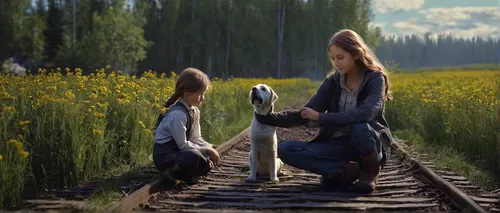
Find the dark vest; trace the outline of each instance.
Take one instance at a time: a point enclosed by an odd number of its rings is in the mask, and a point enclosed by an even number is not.
[[[185,105],[181,102],[177,101],[175,104],[171,105],[165,113],[160,113],[157,119],[154,130],[155,129],[156,131],[156,129],[163,119],[170,113],[176,110],[180,110],[184,112],[186,115],[188,119],[187,118],[186,129],[187,127],[186,135],[186,139],[188,139],[191,133],[192,127],[194,123],[194,111],[192,110],[187,109]]]

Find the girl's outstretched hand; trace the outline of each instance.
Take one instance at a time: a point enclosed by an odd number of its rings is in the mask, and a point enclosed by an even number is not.
[[[308,107],[301,107],[300,110],[302,118],[311,120],[316,121],[319,119],[319,113],[316,111]]]

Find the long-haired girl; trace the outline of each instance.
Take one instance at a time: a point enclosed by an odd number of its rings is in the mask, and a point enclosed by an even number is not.
[[[293,140],[280,142],[278,148],[278,154],[283,162],[292,166],[322,175],[322,183],[325,188],[347,187],[359,178],[358,184],[354,188],[361,192],[372,192],[375,188],[379,172],[385,163],[386,155],[385,147],[392,142],[392,136],[387,122],[384,115],[385,102],[391,98],[389,79],[384,67],[359,35],[351,30],[346,29],[336,32],[331,38],[328,45],[328,51],[333,65],[338,71],[328,75],[317,91],[307,103],[299,110],[290,110],[271,113],[267,115],[254,114],[260,123],[288,128],[314,122],[320,125],[320,131],[318,136],[310,142],[294,141]]]

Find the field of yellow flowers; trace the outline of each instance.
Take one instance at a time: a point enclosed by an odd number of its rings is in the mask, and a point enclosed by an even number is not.
[[[152,131],[158,114],[163,108],[163,103],[172,94],[175,83],[175,74],[168,78],[165,74],[159,75],[148,71],[140,77],[119,74],[110,70],[102,69],[88,76],[82,76],[81,70],[66,69],[53,71],[39,70],[39,74],[20,77],[7,75],[0,76],[0,141],[4,141],[0,146],[0,204],[7,206],[15,206],[19,204],[22,193],[35,194],[39,188],[58,188],[88,180],[120,165],[144,165],[149,163],[153,144]],[[271,79],[234,79],[227,81],[213,79],[213,88],[206,96],[206,100],[200,108],[203,137],[208,141],[216,144],[228,139],[241,131],[249,125],[253,115],[248,96],[251,87],[258,83],[266,83],[275,89],[280,96],[277,102],[277,109],[293,101],[298,101],[302,93],[306,99],[317,85],[306,79],[275,80]]]
[[[140,77],[125,75],[110,70],[102,69],[88,76],[82,76],[81,70],[64,69],[51,72],[40,69],[38,75],[19,76],[0,75],[0,142],[0,173],[0,206],[18,206],[23,193],[35,195],[40,188],[60,188],[93,178],[121,165],[145,165],[150,163],[153,126],[165,100],[172,94],[176,75],[169,77],[148,71]],[[390,74],[394,100],[387,103],[386,114],[392,130],[414,130],[423,136],[427,142],[452,147],[480,164],[493,168],[496,164],[497,154],[495,144],[495,118],[499,103],[496,97],[498,72],[426,72],[410,74]],[[203,137],[208,141],[216,144],[228,139],[248,126],[252,116],[248,95],[251,86],[258,83],[268,83],[279,95],[276,110],[290,103],[304,103],[315,91],[321,82],[312,82],[306,79],[236,79],[225,81],[213,79],[213,88],[206,96],[206,100],[200,108]]]
[[[447,72],[427,72],[408,74],[391,74],[393,88],[394,100],[387,103],[386,115],[389,123],[393,130],[411,130],[416,132],[424,138],[425,142],[435,145],[448,147],[463,155],[470,162],[486,170],[495,171],[497,167],[498,155],[496,144],[496,122],[499,103],[497,95],[500,72],[496,71],[451,71]]]

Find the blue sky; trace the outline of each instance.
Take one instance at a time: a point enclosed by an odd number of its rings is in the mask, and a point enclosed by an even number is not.
[[[492,36],[490,37],[500,38],[500,0],[373,0],[372,7],[375,16],[372,24],[381,27],[383,34],[388,35],[394,35],[398,36],[412,33],[422,35],[426,32],[430,32],[434,35],[441,34],[450,34],[454,36],[468,38],[477,36],[484,37]]]

